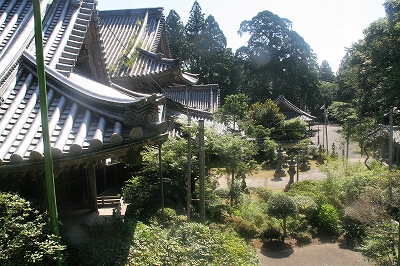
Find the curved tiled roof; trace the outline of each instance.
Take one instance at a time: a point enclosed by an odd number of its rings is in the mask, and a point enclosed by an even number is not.
[[[99,30],[100,36],[104,50],[105,62],[109,70],[112,82],[139,91],[157,91],[161,92],[160,87],[187,83],[194,84],[198,80],[197,76],[189,73],[182,72],[180,62],[175,59],[171,59],[165,34],[165,18],[163,14],[163,8],[157,8],[126,10],[122,10],[100,11],[98,15],[99,19]],[[144,77],[151,82],[145,82],[139,79],[128,79],[134,77]],[[164,80],[165,84],[160,85],[160,79]]]
[[[53,1],[41,2],[41,9],[44,15],[43,22],[44,48],[46,68],[47,92],[49,107],[49,125],[52,154],[55,160],[81,157],[119,147],[163,139],[167,130],[167,123],[163,121],[162,115],[165,98],[159,94],[148,95],[134,93],[117,86],[111,87],[103,85],[72,71],[86,36],[91,17],[94,1],[63,0]],[[33,36],[34,29],[32,3],[28,0],[21,1],[0,1],[0,26],[0,95],[2,100],[0,104],[0,172],[8,166],[31,162],[40,162],[43,157],[43,144],[38,93]]]
[[[110,70],[111,77],[128,77],[151,74],[163,71],[175,64],[175,60],[166,59],[170,57],[168,49],[162,49],[159,45],[160,35],[162,34],[165,21],[163,13],[163,8],[154,8],[150,9],[119,10],[103,11],[99,11],[99,29],[104,48],[106,63]]]
[[[283,95],[280,95],[275,99],[274,103],[280,108],[280,112],[281,112],[289,119],[300,117],[301,120],[306,121],[310,121],[316,119],[316,117],[309,114],[297,107],[286,99]]]

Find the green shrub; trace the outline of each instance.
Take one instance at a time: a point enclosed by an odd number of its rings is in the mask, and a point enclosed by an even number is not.
[[[246,239],[250,239],[255,237],[255,236],[259,234],[259,231],[255,224],[242,218],[233,216],[231,216],[226,218],[226,223],[233,227],[234,230],[242,237]]]
[[[229,205],[223,204],[218,204],[220,205],[210,206],[208,210],[209,211],[208,216],[209,219],[215,222],[221,222],[225,221],[225,217],[231,214],[232,213],[232,209]]]
[[[296,239],[298,244],[302,245],[309,244],[312,242],[312,234],[310,232],[306,231],[301,231],[303,232],[298,232],[292,235],[292,237]]]
[[[343,200],[347,202],[356,200],[367,190],[372,190],[373,188],[377,189],[379,186],[381,177],[373,173],[363,172],[364,173],[359,173],[352,176],[344,180],[342,187],[343,192]]]
[[[362,242],[362,240],[365,236],[365,233],[366,225],[357,220],[350,216],[345,214],[340,220],[341,228],[343,231],[343,235],[346,241],[346,242],[358,244]]]
[[[325,201],[323,193],[321,187],[321,181],[311,180],[306,180],[302,181],[296,182],[291,185],[290,189],[287,193],[288,195],[293,196],[307,196],[312,198],[317,204]]]
[[[272,197],[273,193],[272,189],[264,187],[256,187],[252,189],[258,197],[265,202],[269,202],[267,201]]]
[[[318,207],[314,200],[311,197],[307,196],[294,196],[293,199],[296,205],[297,209],[300,214],[304,214],[309,220],[311,218],[318,213]]]
[[[317,229],[312,226],[309,222],[305,215],[297,213],[298,214],[288,217],[287,221],[287,225],[288,231],[290,235],[297,234],[295,233],[306,231],[312,234],[312,235],[316,233]]]
[[[318,215],[319,227],[323,232],[328,233],[332,233],[336,234],[338,229],[339,219],[339,215],[336,209],[333,205],[327,204],[323,204],[320,209]]]
[[[282,219],[283,238],[285,238],[287,234],[287,227],[286,225],[287,217],[295,214],[297,210],[296,205],[293,199],[293,198],[286,194],[282,193],[278,193],[273,195],[268,203],[268,209],[267,211],[270,216],[280,219]]]
[[[156,225],[149,226],[139,223],[135,228],[131,246],[126,264],[133,265],[188,265],[192,266],[213,265],[230,265],[234,266],[249,265],[258,265],[258,258],[256,252],[241,239],[237,235],[210,228],[202,224],[194,223],[184,223],[168,227],[164,229]]]
[[[259,228],[264,223],[265,219],[264,210],[262,209],[263,205],[258,202],[253,198],[250,196],[246,194],[241,194],[241,196],[238,204],[234,210],[233,212],[234,216],[236,216],[244,219],[252,223],[258,227]]]
[[[53,264],[57,257],[56,252],[60,252],[65,249],[65,246],[60,245],[57,237],[51,234],[50,229],[47,225],[47,219],[46,215],[31,207],[31,203],[17,195],[6,193],[0,193],[0,265],[42,265]]]
[[[396,254],[398,243],[398,225],[394,221],[383,221],[380,225],[373,228],[369,228],[366,233],[366,237],[364,239],[364,243],[359,249],[363,255],[371,260],[377,265],[382,266],[393,265],[397,265],[397,254]]]
[[[125,265],[126,261],[126,254],[128,254],[133,232],[137,223],[131,219],[110,218],[99,224],[82,224],[71,227],[63,234],[68,244],[68,256],[66,265],[92,266],[103,265]]]
[[[283,235],[283,232],[279,223],[275,222],[272,220],[271,220],[264,224],[264,226],[259,235],[260,238],[266,240],[274,240],[281,239]]]
[[[177,220],[177,215],[175,210],[170,208],[164,208],[164,225],[173,223],[173,222]],[[156,223],[161,224],[162,224],[162,209],[159,209],[155,215],[153,219]]]
[[[228,198],[229,196],[229,190],[224,188],[219,188],[215,190],[214,189],[214,193],[221,198]]]
[[[142,176],[135,176],[126,182],[124,188],[124,198],[125,202],[129,203],[125,215],[128,219],[129,218],[142,221],[148,221],[157,211],[161,205],[159,195],[159,187],[149,181],[149,178]]]

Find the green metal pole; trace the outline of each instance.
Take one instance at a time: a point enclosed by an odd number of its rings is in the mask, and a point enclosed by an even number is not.
[[[58,238],[60,238],[58,224],[58,216],[55,191],[55,186],[53,170],[53,165],[51,153],[49,130],[48,110],[45,69],[43,51],[42,28],[40,4],[40,0],[33,0],[34,11],[35,31],[36,58],[39,89],[40,105],[42,125],[42,133],[44,149],[45,175],[48,205],[48,211],[49,211],[52,233]],[[56,265],[61,265],[61,251],[56,252],[57,258]]]

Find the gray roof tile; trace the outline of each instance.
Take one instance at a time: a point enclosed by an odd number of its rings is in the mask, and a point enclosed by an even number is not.
[[[83,8],[84,4],[94,0],[86,0],[79,4],[66,5],[67,1],[58,0],[50,1],[42,1],[42,8],[49,4],[43,23],[45,46],[46,69],[49,115],[50,139],[55,160],[88,154],[96,150],[102,150],[120,145],[134,144],[138,141],[159,139],[165,134],[163,121],[159,120],[159,108],[164,102],[161,94],[150,95],[129,93],[120,88],[105,86],[73,71],[91,18],[91,9]],[[3,12],[7,7],[10,11],[8,15],[0,15],[0,42],[0,49],[0,96],[4,98],[0,110],[0,171],[9,165],[43,160],[43,153],[41,120],[36,71],[36,60],[34,56],[33,35],[33,18],[31,1],[16,1],[13,7],[8,0],[0,7]],[[143,133],[141,139],[131,139],[130,134],[132,129],[140,126]],[[153,37],[149,36],[145,42],[150,45]]]

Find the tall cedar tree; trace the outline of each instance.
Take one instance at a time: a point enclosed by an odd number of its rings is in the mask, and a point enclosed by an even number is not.
[[[224,50],[226,49],[227,41],[225,36],[217,23],[212,15],[209,15],[205,22],[205,26],[202,33],[202,37],[199,49],[201,58],[201,62],[200,81],[204,83],[213,83],[217,80],[218,73],[224,60]]]
[[[318,97],[318,92],[317,88],[318,80],[318,66],[315,55],[310,47],[298,33],[292,30],[292,21],[278,16],[269,11],[263,11],[250,20],[243,21],[240,26],[238,33],[242,35],[246,34],[250,35],[247,47],[241,47],[237,53],[244,61],[244,74],[242,86],[251,90],[253,100],[262,101],[269,98],[284,94],[287,99],[297,105],[301,108],[305,108],[305,102],[310,106],[315,105]]]
[[[331,83],[335,82],[336,77],[331,68],[328,62],[329,61],[323,60],[320,66],[319,67],[319,79],[320,81],[331,82]]]
[[[186,39],[184,32],[185,29],[180,17],[174,10],[171,10],[169,14],[166,19],[166,33],[169,44],[170,53],[172,58],[183,59],[186,57],[185,48],[185,37]]]
[[[187,63],[190,67],[189,70],[194,73],[200,73],[201,67],[201,46],[204,42],[201,39],[203,38],[202,34],[205,27],[205,16],[198,2],[195,1],[190,12],[189,19],[185,27],[185,33],[188,43],[188,48],[190,52],[187,59]]]

